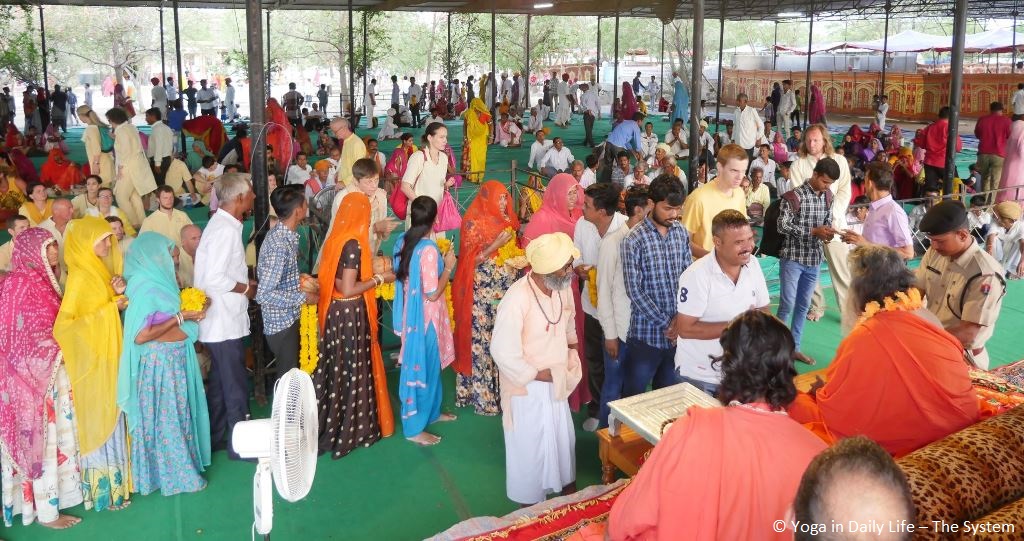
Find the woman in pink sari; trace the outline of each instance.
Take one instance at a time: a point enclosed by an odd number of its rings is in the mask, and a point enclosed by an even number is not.
[[[571,174],[560,173],[552,177],[544,191],[542,204],[539,210],[533,214],[523,232],[523,249],[533,240],[542,235],[559,232],[574,238],[576,224],[582,217],[583,189]],[[575,326],[578,339],[580,358],[585,358],[583,316],[579,285],[579,280],[572,280],[572,289],[576,312]],[[588,385],[587,366],[583,363],[583,376],[580,383],[569,399],[571,408],[575,411],[579,410],[580,406],[590,401],[591,397]]]
[[[53,337],[53,326],[61,304],[57,242],[50,233],[40,228],[30,228],[14,239],[10,274],[3,280],[0,289],[0,403],[0,436],[5,450],[1,457],[3,515],[6,526],[12,526],[13,515],[22,514],[22,524],[28,525],[37,520],[44,526],[57,529],[68,528],[80,522],[79,518],[63,515],[58,511],[83,503],[85,496],[82,486],[70,381],[62,360],[60,347]]]
[[[781,164],[789,160],[789,153],[788,148],[781,132],[776,131],[772,145],[772,152],[774,161]]]
[[[400,138],[400,143],[391,154],[384,168],[382,176],[383,186],[389,197],[398,183],[404,176],[408,163],[408,159],[416,150],[412,134],[408,133],[403,133]]]
[[[816,84],[812,84],[809,108],[809,119],[811,124],[818,124],[818,123],[827,125],[826,116],[826,110],[825,101],[819,86]]]
[[[5,143],[8,158],[11,164],[16,169],[18,176],[26,183],[39,182],[39,176],[34,164],[26,155],[25,150],[27,144],[24,137],[15,126],[13,122],[9,122],[7,128],[7,132],[5,136]]]
[[[114,86],[113,92],[114,100],[114,107],[120,108],[124,110],[128,113],[128,117],[131,118],[137,114],[133,104],[133,100],[127,94],[123,85],[119,83]]]
[[[1024,200],[1024,120],[1019,119],[1012,122],[1011,132],[1005,148],[1006,154],[999,186],[1000,190],[996,198],[996,202]]]
[[[638,112],[638,105],[631,85],[627,82],[622,82],[622,98],[620,108],[621,119],[632,119],[635,113]]]

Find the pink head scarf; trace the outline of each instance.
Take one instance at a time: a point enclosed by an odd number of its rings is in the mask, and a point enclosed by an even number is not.
[[[559,173],[550,180],[545,190],[541,207],[531,218],[525,229],[523,236],[527,243],[533,239],[548,233],[561,232],[573,237],[576,223],[582,216],[582,188],[572,175],[567,173]],[[576,190],[577,202],[571,211],[568,206],[568,194],[574,189]]]
[[[11,271],[0,284],[0,393],[0,437],[16,469],[31,479],[38,479],[42,474],[42,463],[48,414],[45,409],[45,398],[55,380],[55,375],[60,363],[60,348],[53,336],[53,327],[61,302],[56,274],[46,260],[47,245],[57,242],[50,233],[40,228],[29,228],[13,241]]]

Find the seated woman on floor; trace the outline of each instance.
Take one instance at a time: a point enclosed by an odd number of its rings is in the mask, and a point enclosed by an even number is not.
[[[692,407],[670,427],[630,485],[618,497],[608,518],[608,539],[710,540],[721,539],[793,539],[793,531],[773,533],[773,522],[786,516],[808,463],[827,446],[786,415],[785,408],[797,394],[793,381],[794,340],[788,328],[774,316],[753,309],[735,318],[722,334],[723,355],[713,362],[721,364],[722,379],[718,397],[727,407],[710,408]]]
[[[829,444],[847,436],[864,435],[876,441],[892,454],[899,457],[979,421],[979,402],[973,388],[962,346],[958,340],[943,329],[938,319],[924,308],[919,291],[913,287],[914,277],[897,251],[886,247],[871,245],[857,248],[850,255],[851,271],[850,301],[863,316],[839,347],[834,360],[826,371],[825,382],[816,382],[809,393],[801,393],[789,408],[789,413]]]

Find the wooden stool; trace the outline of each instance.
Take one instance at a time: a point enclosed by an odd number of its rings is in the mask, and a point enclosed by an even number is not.
[[[619,436],[611,436],[607,428],[596,431],[599,442],[599,455],[602,465],[602,482],[606,484],[614,482],[616,469],[629,476],[633,476],[637,473],[643,456],[654,447],[641,436],[626,426],[622,426],[619,430]]]

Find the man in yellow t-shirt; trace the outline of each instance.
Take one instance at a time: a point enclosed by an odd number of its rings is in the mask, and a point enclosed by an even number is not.
[[[366,157],[366,148],[364,142],[354,133],[348,120],[340,117],[331,121],[330,127],[335,136],[342,142],[342,152],[337,174],[337,184],[346,188],[353,180],[352,166],[358,160]]]
[[[162,235],[174,242],[176,246],[181,247],[181,231],[183,227],[192,223],[187,214],[174,208],[176,202],[176,198],[173,188],[165,185],[156,190],[159,203],[159,208],[144,219],[139,232],[153,231]]]
[[[695,259],[706,255],[714,246],[711,224],[715,216],[725,210],[735,210],[746,216],[746,197],[741,184],[747,170],[748,160],[746,151],[736,144],[722,146],[717,158],[718,176],[696,189],[686,198],[680,220],[690,234],[692,255]]]

